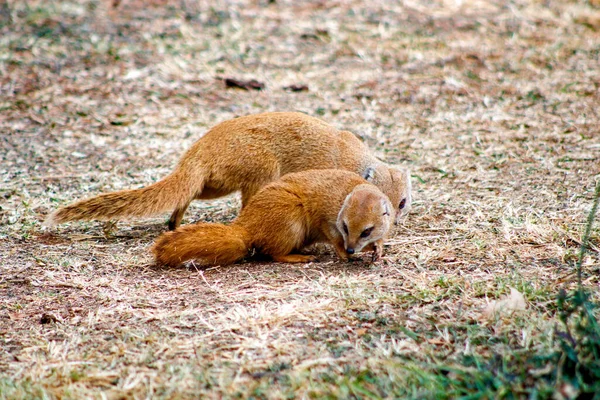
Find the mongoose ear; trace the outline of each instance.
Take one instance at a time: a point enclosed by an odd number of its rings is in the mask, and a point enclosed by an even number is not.
[[[358,133],[357,133],[350,131],[342,131],[342,133],[352,135],[358,139],[362,142],[366,141],[365,140],[364,136]]]
[[[370,182],[371,182],[374,180],[375,174],[375,168],[372,166],[370,166],[366,168],[362,175],[364,179]]]
[[[390,215],[390,211],[388,203],[385,199],[381,199],[384,212],[383,215]]]
[[[412,190],[412,186],[410,170],[406,168],[405,173],[405,181],[406,189],[408,193],[408,197],[412,196],[411,195]]]

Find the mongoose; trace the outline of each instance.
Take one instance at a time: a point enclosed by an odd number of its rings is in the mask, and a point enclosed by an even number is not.
[[[374,157],[365,144],[351,132],[339,130],[319,119],[297,112],[271,112],[241,117],[223,122],[212,128],[185,153],[172,173],[161,180],[147,187],[104,194],[74,203],[59,209],[48,216],[45,222],[47,226],[78,220],[106,220],[148,216],[165,211],[174,210],[169,221],[169,230],[179,227],[183,216],[191,201],[195,199],[214,199],[241,189],[242,209],[260,188],[286,174],[311,169],[344,169],[366,176],[367,170],[371,175],[368,179],[384,192],[397,210],[398,217],[408,212],[411,204],[411,190],[409,173],[388,166]]]
[[[276,262],[308,262],[314,260],[314,256],[297,254],[304,247],[317,242],[332,243],[340,259],[346,261],[349,255],[365,249],[373,250],[373,260],[382,256],[384,238],[387,234],[393,221],[395,212],[388,198],[376,187],[351,171],[326,169],[328,170],[311,170],[288,174],[279,180],[268,184],[252,197],[236,219],[229,225],[217,223],[199,223],[181,227],[171,232],[163,233],[157,240],[152,250],[159,265],[175,266],[189,260],[196,260],[203,265],[227,265],[242,259],[252,250],[269,256]]]

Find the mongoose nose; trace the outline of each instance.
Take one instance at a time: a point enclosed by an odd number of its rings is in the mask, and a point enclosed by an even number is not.
[[[347,248],[346,251],[349,254],[354,254],[355,252],[354,248]]]

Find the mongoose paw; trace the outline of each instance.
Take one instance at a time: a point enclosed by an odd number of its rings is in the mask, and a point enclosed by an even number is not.
[[[373,246],[373,250],[371,262],[375,262],[381,259],[381,258],[383,254],[383,246],[376,243]]]
[[[308,263],[316,260],[315,256],[308,255],[294,254],[290,254],[286,255],[272,256],[273,260],[277,262],[288,263]]]
[[[175,216],[173,216],[169,219],[168,224],[168,229],[169,231],[173,231],[177,229],[180,225],[181,221],[181,219],[177,220]]]
[[[348,262],[349,260],[349,256],[344,252],[336,252],[337,255],[339,260],[342,262]]]
[[[373,251],[371,261],[373,263],[377,261],[381,258],[381,255],[377,254],[377,252],[375,251]]]

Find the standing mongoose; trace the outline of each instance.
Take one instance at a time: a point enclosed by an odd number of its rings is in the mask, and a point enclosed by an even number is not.
[[[364,143],[351,132],[339,130],[319,119],[297,112],[271,112],[241,117],[223,122],[212,128],[185,153],[172,173],[156,183],[143,188],[103,194],[62,207],[48,216],[45,222],[47,226],[78,220],[106,220],[148,216],[173,209],[168,228],[172,230],[179,226],[183,216],[191,201],[195,199],[214,199],[241,189],[243,208],[247,205],[251,197],[263,186],[289,173],[312,169],[342,169],[352,171],[366,177],[389,197],[399,217],[409,211],[411,203],[411,186],[408,172],[391,167],[375,158]]]
[[[332,243],[340,259],[347,260],[348,256],[365,248],[374,251],[373,259],[380,258],[383,250],[383,241],[389,230],[395,215],[391,202],[378,188],[351,171],[326,169],[303,171],[286,175],[279,180],[268,184],[252,197],[236,219],[229,225],[217,223],[199,223],[181,227],[171,232],[163,233],[157,240],[152,249],[158,264],[175,266],[189,260],[196,260],[203,265],[224,265],[233,263],[243,258],[252,250],[270,256],[276,262],[308,262],[314,260],[313,256],[297,254],[299,250],[313,243],[320,242]]]

